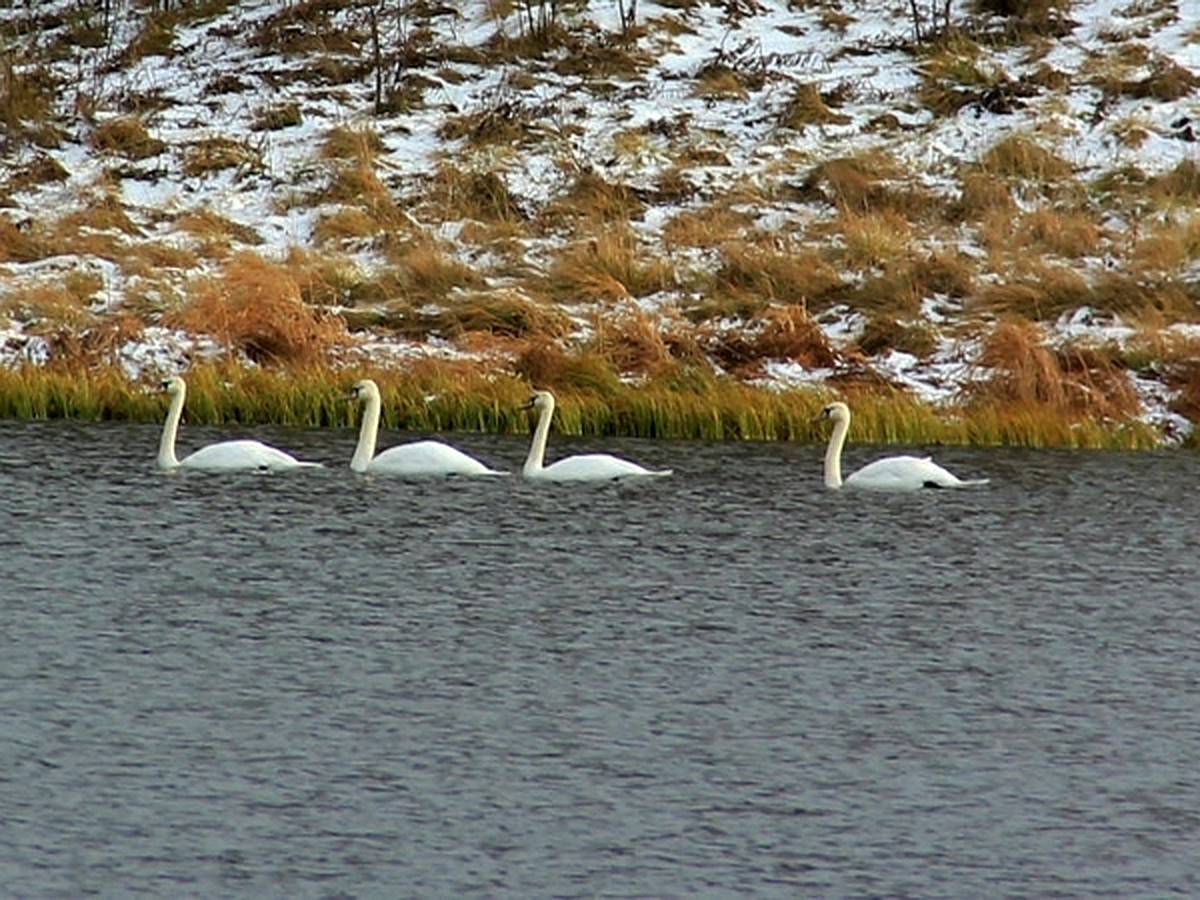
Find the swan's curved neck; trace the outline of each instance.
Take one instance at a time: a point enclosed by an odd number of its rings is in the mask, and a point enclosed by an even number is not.
[[[849,421],[843,417],[835,420],[834,427],[827,448],[824,461],[824,483],[826,488],[837,489],[841,488],[843,484],[841,469],[841,455],[849,427]]]
[[[553,401],[547,401],[542,407],[527,458],[523,467],[523,474],[528,475],[542,471],[544,467],[544,456],[554,408]]]
[[[185,401],[185,391],[181,389],[172,396],[170,405],[162,433],[157,458],[157,465],[163,469],[173,469],[179,467],[179,462],[176,455],[175,448],[177,433]]]
[[[367,397],[356,448],[350,464],[351,469],[356,472],[365,472],[374,457],[381,412],[381,400],[378,394],[372,393]]]

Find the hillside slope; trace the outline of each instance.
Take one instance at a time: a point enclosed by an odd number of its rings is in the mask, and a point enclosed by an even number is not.
[[[283,365],[327,358],[340,365],[397,365],[431,355],[553,383],[544,348],[600,360],[629,383],[695,370],[778,387],[817,385],[837,392],[904,388],[941,405],[1045,405],[1070,418],[1151,420],[1169,443],[1187,439],[1200,415],[1200,27],[1183,2],[960,2],[949,5],[894,2],[473,3],[454,5],[378,0],[203,0],[157,4],[55,1],[0,12],[6,37],[2,92],[5,173],[0,231],[0,363],[43,365],[70,357],[123,366],[134,380],[222,354]]]

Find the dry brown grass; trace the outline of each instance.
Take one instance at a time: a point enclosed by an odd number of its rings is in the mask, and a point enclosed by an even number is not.
[[[395,280],[404,299],[412,303],[442,302],[455,291],[477,287],[482,284],[482,277],[465,263],[451,256],[436,242],[426,237],[417,236],[390,244],[385,249],[385,254],[391,266],[391,275]]]
[[[205,206],[181,214],[175,221],[175,226],[182,232],[192,236],[199,242],[201,254],[209,258],[222,259],[228,256],[235,244],[250,246],[262,245],[263,238],[251,227],[235,222]]]
[[[666,246],[671,249],[688,248],[714,248],[746,236],[754,226],[754,215],[745,209],[732,209],[722,204],[710,204],[699,209],[679,212],[670,219],[663,230],[663,239]]]
[[[713,328],[702,329],[699,338],[701,346],[725,371],[739,378],[753,378],[762,374],[763,364],[769,360],[784,360],[798,363],[807,368],[831,368],[842,358],[829,342],[818,324],[812,320],[802,305],[771,306],[754,317],[745,327],[732,330]]]
[[[1053,183],[1071,178],[1073,174],[1073,166],[1066,160],[1042,146],[1030,135],[1013,135],[1002,139],[987,150],[981,157],[978,164],[980,171],[987,175],[1003,178],[1021,179],[1041,184]]]
[[[872,268],[889,264],[909,254],[912,231],[908,221],[898,213],[887,209],[878,212],[858,213],[843,208],[833,226],[842,233],[844,247],[840,256],[845,265],[854,268]]]
[[[5,216],[0,215],[0,262],[31,262],[44,257],[49,252],[44,240],[30,223],[17,224]]]
[[[89,138],[89,144],[95,149],[105,152],[121,155],[134,160],[140,160],[161,154],[167,147],[165,142],[151,136],[145,125],[139,118],[132,116],[125,116],[109,120],[96,126]]]
[[[195,333],[209,334],[226,346],[238,350],[256,362],[278,364],[311,364],[323,360],[330,349],[344,342],[346,335],[342,320],[306,305],[302,300],[300,286],[290,268],[269,262],[254,254],[240,253],[231,258],[217,278],[200,278],[191,286],[189,298],[182,308],[164,317],[165,324]]]
[[[609,182],[598,174],[589,171],[580,173],[562,195],[553,199],[542,211],[540,218],[545,227],[572,225],[580,228],[595,227],[599,224],[608,223],[622,224],[642,218],[646,206],[634,190],[623,184]]]
[[[851,121],[850,117],[834,111],[815,85],[811,83],[801,83],[796,86],[780,111],[777,120],[780,126],[802,132],[808,125],[835,124],[846,124]]]
[[[1068,345],[1056,350],[1046,346],[1041,328],[1030,322],[1003,322],[986,337],[978,364],[994,373],[970,388],[969,403],[1012,408],[1048,407],[1067,419],[1124,420],[1134,416],[1140,409],[1138,397],[1123,369],[1114,363],[1112,353],[1082,345]]]
[[[198,140],[187,148],[183,165],[184,173],[191,177],[197,177],[215,172],[233,168],[248,172],[261,172],[265,170],[265,166],[258,150],[248,140],[219,136]]]
[[[443,161],[428,182],[421,210],[435,221],[459,221],[465,219],[512,225],[524,223],[528,218],[518,199],[509,190],[506,182],[500,173],[493,171],[465,169]]]
[[[721,301],[751,299],[762,305],[773,303],[785,305],[806,304],[811,308],[821,308],[828,297],[842,287],[841,275],[819,252],[806,246],[787,243],[779,245],[734,240],[720,248],[720,262],[707,293],[716,304],[711,314],[724,315]]]
[[[673,268],[668,262],[652,258],[628,229],[606,231],[591,239],[570,244],[555,253],[547,271],[545,290],[552,301],[570,303],[581,302],[614,301],[629,297],[646,296],[672,287],[675,281]]]

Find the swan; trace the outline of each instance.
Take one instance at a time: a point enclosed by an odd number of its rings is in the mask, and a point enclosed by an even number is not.
[[[664,476],[672,474],[672,470],[649,470],[632,462],[606,454],[589,454],[567,457],[548,466],[542,465],[555,404],[554,396],[549,391],[535,391],[528,402],[520,408],[525,409],[535,408],[539,410],[539,418],[528,455],[521,473],[527,479],[550,481],[589,481],[610,480],[641,476]]]
[[[962,480],[935,463],[929,457],[895,456],[874,461],[850,475],[844,482],[845,487],[881,491],[913,491],[925,488],[955,488],[986,484],[988,479]],[[848,405],[841,402],[832,402],[823,409],[820,418],[832,419],[834,426],[824,459],[824,483],[827,488],[839,489],[844,486],[841,471],[841,455],[849,427],[851,415]]]
[[[425,440],[393,447],[375,455],[375,451],[381,412],[381,395],[377,385],[372,379],[364,379],[352,385],[349,397],[364,402],[365,408],[357,445],[349,466],[354,472],[415,476],[458,475],[500,475],[507,474],[490,469],[478,460],[439,441]]]
[[[255,440],[233,440],[208,445],[180,460],[176,457],[175,446],[178,428],[186,398],[186,385],[182,377],[174,376],[162,382],[162,388],[170,398],[170,405],[161,437],[157,459],[158,468],[169,471],[182,468],[218,472],[243,471],[274,471],[313,467],[321,467],[321,463],[303,462],[282,451]]]

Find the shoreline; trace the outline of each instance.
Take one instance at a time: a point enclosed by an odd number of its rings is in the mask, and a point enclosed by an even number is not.
[[[827,429],[816,417],[825,403],[835,398],[846,400],[855,412],[851,441],[864,444],[1003,446],[1085,449],[1196,449],[1195,435],[1171,443],[1144,420],[1100,422],[1083,415],[1069,421],[1052,405],[980,404],[935,406],[898,390],[803,388],[780,390],[695,374],[691,383],[670,376],[633,385],[614,380],[607,383],[551,384],[559,404],[553,428],[564,435],[727,441],[750,440],[819,443],[827,440]],[[520,409],[532,386],[517,375],[446,365],[429,365],[408,370],[380,367],[315,365],[293,368],[255,368],[229,363],[195,365],[185,374],[190,388],[185,419],[195,425],[266,425],[306,427],[354,427],[360,412],[345,393],[354,381],[368,376],[378,382],[384,397],[382,427],[397,431],[526,434],[531,421]],[[168,404],[151,379],[130,380],[119,367],[40,367],[29,365],[0,369],[0,419],[161,422]]]

